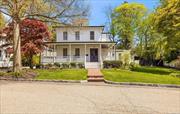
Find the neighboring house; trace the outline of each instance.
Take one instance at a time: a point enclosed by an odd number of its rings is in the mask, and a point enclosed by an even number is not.
[[[79,62],[84,63],[86,69],[87,68],[102,68],[103,61],[106,60],[115,60],[115,42],[110,41],[110,34],[106,33],[103,32],[104,28],[104,26],[86,26],[88,25],[83,26],[83,24],[80,24],[80,26],[61,26],[55,27],[56,31],[56,42],[45,42],[48,46],[41,55],[41,63],[44,64],[52,63],[59,62],[57,63],[70,62],[68,63],[74,62],[78,63]]]
[[[0,67],[10,67],[14,64],[12,63],[14,62],[10,61],[10,55],[8,54],[6,49],[8,48],[2,47],[1,47],[4,43],[5,45],[5,41],[6,40],[2,39],[0,41]]]

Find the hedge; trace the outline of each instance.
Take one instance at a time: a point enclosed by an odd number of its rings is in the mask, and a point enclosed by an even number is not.
[[[103,61],[103,67],[106,68],[118,68],[122,67],[122,63],[123,65],[122,61]]]

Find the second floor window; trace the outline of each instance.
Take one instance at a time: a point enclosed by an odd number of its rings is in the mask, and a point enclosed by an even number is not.
[[[90,31],[90,40],[94,40],[94,31]]]
[[[81,32],[77,31],[75,33],[75,38],[76,40],[80,40],[80,33]]]
[[[75,48],[75,56],[80,56],[80,49],[79,48]]]
[[[63,32],[63,40],[67,40],[68,38],[68,33],[67,32]]]
[[[63,57],[67,57],[67,48],[63,48]]]

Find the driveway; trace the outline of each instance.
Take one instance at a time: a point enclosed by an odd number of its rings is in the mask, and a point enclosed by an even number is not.
[[[97,84],[71,84],[53,83],[31,82],[33,83],[27,82],[14,82],[0,81],[0,114],[26,114],[24,113],[33,114],[58,114],[62,113],[91,114],[107,114],[111,113],[116,114],[116,113],[121,114],[159,114],[163,113],[180,114],[180,89],[168,88],[147,87],[127,86],[117,86],[101,84],[95,85]]]

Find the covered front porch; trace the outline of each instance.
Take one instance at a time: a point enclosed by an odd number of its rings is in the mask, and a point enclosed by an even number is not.
[[[93,67],[93,64],[99,65],[100,68],[102,68],[103,61],[106,60],[115,60],[115,46],[114,48],[115,43],[109,42],[103,42],[105,43],[99,42],[60,42],[47,42],[48,47],[45,50],[41,55],[41,63],[43,64],[54,63],[56,62],[61,63],[65,63],[69,62],[69,63],[73,62],[80,63],[84,63],[85,67],[86,68]]]

